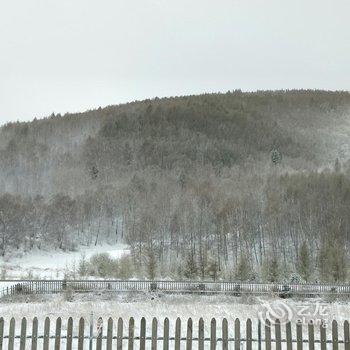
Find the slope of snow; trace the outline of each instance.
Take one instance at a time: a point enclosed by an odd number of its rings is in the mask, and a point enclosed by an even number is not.
[[[97,253],[107,253],[114,258],[119,258],[123,255],[129,253],[128,245],[122,244],[117,244],[113,245],[105,244],[87,247],[81,246],[76,252],[66,252],[58,250],[50,251],[37,250],[26,253],[19,257],[16,257],[7,261],[0,259],[0,266],[6,269],[6,279],[13,278],[43,278],[52,279],[63,278],[64,275],[67,268],[71,269],[74,264],[77,266],[83,254],[87,260],[93,255]]]

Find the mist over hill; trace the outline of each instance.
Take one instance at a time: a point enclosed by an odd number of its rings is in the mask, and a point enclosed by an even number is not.
[[[350,94],[346,92],[298,90],[292,91],[230,92],[148,100],[98,109],[77,114],[56,115],[26,123],[10,123],[0,128],[0,253],[4,255],[31,249],[74,249],[78,245],[97,244],[101,242],[128,242],[132,249],[133,274],[139,275],[185,278],[217,278],[274,281],[293,278],[306,280],[340,281],[348,280],[347,267],[350,239],[350,164]]]

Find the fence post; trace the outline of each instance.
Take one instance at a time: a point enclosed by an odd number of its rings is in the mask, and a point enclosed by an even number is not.
[[[175,350],[180,350],[181,332],[181,320],[179,317],[176,319],[175,330]]]
[[[21,323],[21,327],[20,344],[20,350],[25,350],[26,344],[26,337],[27,325],[27,321],[25,317],[23,317]]]
[[[315,348],[314,330],[314,325],[312,320],[310,320],[308,324],[308,340],[309,350],[314,350]]]
[[[338,350],[338,325],[336,320],[333,320],[332,323],[332,349],[334,350]]]
[[[123,342],[123,320],[121,317],[118,319],[117,330],[117,350],[122,350]]]
[[[228,350],[228,322],[226,318],[225,317],[222,321],[222,350]]]
[[[107,327],[107,339],[106,350],[112,350],[112,346],[113,330],[113,319],[110,317],[109,316]]]
[[[56,323],[55,341],[55,345],[54,348],[55,350],[59,350],[60,349],[61,341],[61,317],[57,318]]]
[[[129,326],[128,343],[128,350],[133,350],[134,346],[134,319],[132,316],[129,320]]]
[[[66,346],[66,350],[72,350],[72,337],[73,325],[73,321],[72,317],[69,317],[67,327],[67,335]]]
[[[281,350],[281,327],[280,320],[278,319],[276,319],[275,324],[275,332],[276,346],[276,350]]]
[[[187,326],[186,343],[186,350],[192,350],[192,346],[193,330],[193,323],[191,318],[189,318],[187,322]]]
[[[246,326],[246,350],[252,350],[252,323],[251,319],[247,319]]]
[[[344,346],[345,350],[350,350],[350,336],[349,327],[349,323],[350,322],[346,321],[344,323]]]
[[[298,320],[297,323],[296,327],[297,339],[297,350],[302,350],[303,348],[303,343],[302,328],[302,324],[300,320]]]
[[[8,344],[8,350],[12,350],[14,349],[14,345],[15,327],[15,319],[12,317],[10,321],[9,337]]]
[[[44,329],[44,339],[43,350],[49,350],[50,331],[50,318],[48,317],[45,318]]]
[[[199,322],[198,337],[198,350],[204,350],[204,322],[203,318],[200,318]]]
[[[169,319],[167,318],[166,317],[164,321],[163,338],[163,350],[168,350],[169,348]]]
[[[152,321],[152,338],[151,349],[153,350],[157,350],[157,339],[158,335],[157,334],[158,326],[158,322],[156,317],[154,317]]]
[[[213,318],[211,320],[211,325],[210,342],[210,350],[215,350],[216,348],[216,320],[217,319]]]
[[[84,330],[85,326],[84,323],[84,319],[82,316],[79,321],[79,325],[78,342],[78,350],[83,350],[84,344]],[[90,343],[92,340],[93,339],[90,339]]]
[[[141,320],[140,337],[140,350],[145,350],[146,332],[146,320],[143,316]]]
[[[286,325],[286,338],[287,346],[287,350],[292,350],[293,347],[292,342],[292,333],[291,322],[287,322]]]
[[[271,324],[269,320],[267,318],[265,321],[265,349],[267,350],[271,350]]]

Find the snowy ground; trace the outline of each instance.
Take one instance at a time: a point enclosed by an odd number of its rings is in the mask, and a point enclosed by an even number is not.
[[[215,316],[217,323],[217,335],[221,337],[221,326],[223,318],[227,318],[229,326],[229,336],[233,338],[233,323],[237,317],[242,321],[241,336],[245,337],[245,320],[251,317],[253,324],[253,337],[257,337],[257,327],[258,319],[278,315],[281,319],[287,315],[291,317],[291,321],[295,322],[303,314],[316,321],[316,338],[318,337],[319,329],[318,319],[322,318],[330,324],[333,319],[342,322],[350,317],[350,304],[346,302],[327,303],[320,299],[294,300],[284,300],[276,298],[267,297],[263,299],[255,298],[248,298],[219,295],[214,296],[192,295],[122,294],[117,295],[101,294],[74,295],[72,302],[65,301],[63,295],[33,297],[0,304],[1,315],[5,320],[5,333],[8,334],[9,319],[15,316],[18,334],[22,317],[27,317],[29,321],[28,328],[29,334],[31,330],[30,320],[36,315],[39,320],[39,329],[42,333],[45,316],[50,317],[52,324],[51,331],[54,335],[54,325],[56,317],[62,317],[62,334],[65,335],[68,317],[74,317],[74,333],[77,334],[78,319],[83,316],[86,320],[86,333],[88,333],[90,316],[93,312],[94,326],[96,332],[96,321],[98,317],[102,317],[104,321],[104,336],[106,331],[105,326],[108,318],[112,317],[114,321],[114,335],[116,335],[116,322],[120,316],[124,321],[124,335],[127,335],[127,323],[130,317],[135,317],[135,336],[139,336],[141,318],[146,317],[147,336],[151,335],[151,322],[153,317],[157,317],[159,324],[158,335],[162,336],[164,318],[168,317],[170,321],[170,336],[174,336],[175,322],[178,316],[182,321],[182,336],[186,336],[186,322],[190,316],[193,320],[194,336],[197,336],[199,318],[203,316],[205,327],[205,336],[210,337],[210,321]],[[339,339],[343,339],[342,332],[342,324],[339,324]],[[331,328],[327,327],[328,340],[331,335]],[[295,337],[295,326],[293,326],[293,337]],[[307,332],[307,322],[303,326]],[[284,329],[282,325],[282,336],[284,336]],[[274,336],[274,328],[271,335]]]
[[[0,259],[0,267],[5,268],[6,272],[6,278],[23,279],[29,278],[31,279],[35,278],[58,279],[63,278],[66,270],[71,269],[74,264],[77,266],[83,254],[85,255],[86,259],[97,253],[109,253],[113,258],[117,258],[129,253],[128,246],[124,244],[120,244],[112,245],[104,244],[102,245],[92,246],[88,247],[84,246],[80,247],[76,252],[64,252],[59,250],[53,251],[46,251],[40,250],[32,251],[28,253],[24,253],[20,256],[15,257],[7,261]]]

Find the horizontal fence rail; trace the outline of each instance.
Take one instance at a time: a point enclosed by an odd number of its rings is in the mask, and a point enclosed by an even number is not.
[[[346,284],[341,285],[323,284],[309,284],[257,283],[235,282],[183,281],[164,281],[160,280],[156,281],[144,280],[11,280],[2,280],[0,285],[8,285],[0,290],[0,297],[21,294],[35,294],[58,293],[67,291],[82,292],[107,291],[122,292],[154,292],[177,293],[201,293],[205,294],[216,293],[224,293],[236,295],[249,294],[277,294],[282,297],[286,297],[294,295],[310,296],[325,295],[329,294],[338,295],[346,295],[350,296],[350,285]]]
[[[40,323],[36,317],[32,320],[22,319],[17,321],[13,318],[9,320],[0,319],[0,350],[5,349],[11,350],[40,349],[46,350],[53,349],[57,350],[64,349],[69,350],[76,349],[80,350],[125,349],[131,350],[136,349],[191,350],[195,348],[199,350],[208,349],[212,350],[221,349],[225,350],[232,349],[237,350],[244,349],[248,350],[257,349],[271,350],[292,349],[302,350],[304,347],[311,350],[319,349],[324,350],[328,349],[337,350],[341,347],[345,350],[350,350],[350,343],[349,322],[339,323],[334,320],[329,326],[325,323],[318,324],[282,323],[278,320],[245,320],[211,319],[205,321],[202,317],[198,320],[176,318],[171,321],[167,318],[160,320],[156,318],[150,319],[143,318],[136,320],[132,317],[126,320],[119,318],[109,318],[104,320],[100,318],[87,320],[81,318],[74,321],[71,317],[67,320],[46,318]]]

